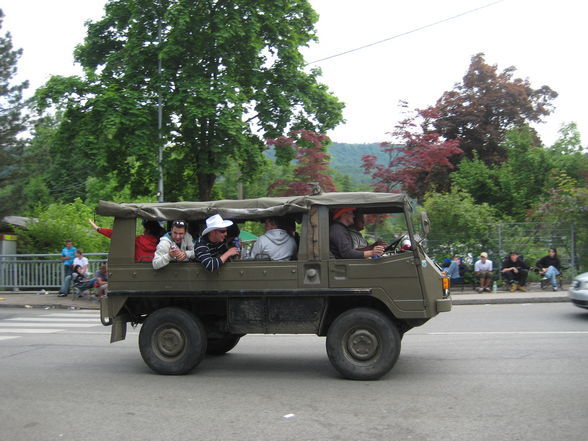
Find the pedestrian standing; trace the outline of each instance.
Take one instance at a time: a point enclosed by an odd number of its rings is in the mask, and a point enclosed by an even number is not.
[[[61,252],[61,260],[63,261],[64,269],[64,279],[60,290],[60,294],[67,295],[69,291],[69,282],[71,279],[71,275],[73,271],[73,266],[75,255],[76,249],[73,245],[71,240],[66,240],[65,245]],[[67,280],[67,287],[66,284],[66,278]]]

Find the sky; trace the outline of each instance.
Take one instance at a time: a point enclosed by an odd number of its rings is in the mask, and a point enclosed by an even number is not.
[[[347,143],[381,142],[391,140],[389,133],[403,117],[399,107],[399,100],[407,101],[410,108],[423,108],[434,104],[439,97],[462,79],[473,55],[483,52],[487,63],[497,65],[500,71],[513,65],[516,69],[515,76],[528,79],[534,89],[546,84],[560,94],[554,102],[556,110],[536,127],[545,145],[551,145],[558,137],[558,131],[564,123],[577,122],[585,146],[588,138],[588,114],[585,110],[588,93],[586,74],[588,63],[584,53],[588,35],[585,19],[588,15],[588,3],[577,0],[546,1],[542,0],[416,0],[408,1],[378,0],[310,0],[320,17],[317,26],[318,42],[303,50],[306,60],[310,62],[391,37],[488,5],[483,8],[448,21],[351,53],[308,65],[321,68],[323,73],[320,79],[346,106],[344,113],[345,122],[328,133],[333,141]],[[101,18],[106,0],[3,0],[1,7],[5,15],[2,33],[11,32],[14,47],[24,51],[18,65],[18,80],[29,80],[31,93],[53,75],[81,74],[81,69],[73,62],[73,49],[85,36],[84,22]]]

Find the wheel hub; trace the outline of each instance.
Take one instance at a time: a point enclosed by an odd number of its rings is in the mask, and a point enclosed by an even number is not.
[[[158,332],[156,340],[158,349],[161,354],[168,357],[172,357],[176,356],[181,353],[185,345],[185,341],[182,333],[176,328],[164,328]]]
[[[354,331],[349,335],[347,347],[348,351],[355,359],[362,360],[367,360],[373,357],[377,353],[378,347],[378,340],[375,334],[365,329],[359,329]]]

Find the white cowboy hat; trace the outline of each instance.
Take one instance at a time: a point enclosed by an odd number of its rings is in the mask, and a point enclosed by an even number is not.
[[[204,236],[210,232],[214,230],[219,229],[226,228],[234,224],[229,220],[223,220],[219,213],[206,219],[206,228],[201,235]]]

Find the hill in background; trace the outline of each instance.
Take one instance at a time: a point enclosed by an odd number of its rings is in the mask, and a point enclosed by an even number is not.
[[[362,156],[367,154],[376,156],[382,165],[387,164],[388,158],[386,154],[382,151],[379,143],[367,143],[359,144],[339,143],[335,142],[329,146],[329,152],[331,159],[330,168],[338,171],[349,176],[353,184],[357,185],[362,184],[371,184],[371,179],[369,175],[365,175],[361,166],[362,162],[361,160]],[[264,152],[268,158],[275,159],[275,153],[272,146]]]
[[[365,175],[361,166],[362,162],[361,159],[363,155],[373,155],[378,158],[378,162],[384,165],[388,160],[387,155],[381,151],[380,143],[352,144],[336,142],[329,146],[329,152],[331,159],[330,168],[334,169],[342,173],[349,175],[351,180],[355,184],[370,184],[371,180],[370,175]]]

